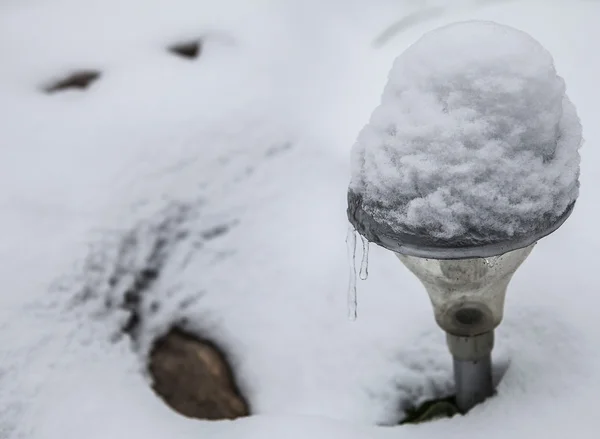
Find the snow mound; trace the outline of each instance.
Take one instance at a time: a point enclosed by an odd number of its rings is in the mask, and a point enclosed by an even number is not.
[[[350,193],[359,196],[363,210],[377,222],[388,225],[394,232],[432,237],[440,241],[471,245],[529,236],[557,221],[577,199],[582,129],[575,108],[565,93],[565,81],[556,73],[552,55],[527,33],[489,21],[468,21],[448,25],[427,33],[395,60],[379,106],[375,109],[354,146]]]

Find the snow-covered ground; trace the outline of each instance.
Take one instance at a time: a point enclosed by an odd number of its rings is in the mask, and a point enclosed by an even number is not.
[[[321,1],[63,0],[6,0],[0,4],[0,223],[3,227],[0,306],[0,438],[306,438],[548,437],[596,437],[600,424],[595,408],[600,388],[600,346],[595,254],[600,247],[595,191],[600,179],[594,171],[597,154],[600,60],[597,54],[599,3],[594,1],[457,1],[339,0]],[[369,280],[359,282],[358,321],[347,320],[346,200],[350,147],[378,101],[394,58],[426,31],[450,22],[471,18],[494,20],[528,32],[550,51],[582,120],[586,142],[582,150],[581,192],[574,214],[561,229],[538,245],[511,284],[494,354],[498,370],[505,372],[496,396],[463,416],[416,426],[382,427],[402,419],[402,407],[452,392],[450,358],[422,287],[389,251],[371,248]],[[172,323],[185,320],[192,330],[210,334],[232,354],[242,389],[248,395],[255,417],[216,423],[185,419],[170,410],[152,393],[142,367],[144,348]],[[127,337],[115,338],[127,315],[118,306],[135,273],[151,264],[160,264],[161,276],[144,297],[144,307],[159,300],[159,310],[143,319],[142,345],[134,350]],[[99,69],[103,75],[87,91],[46,94],[39,89],[71,69]],[[192,62],[167,54],[165,46],[190,38],[204,38],[203,54]],[[157,238],[166,243],[156,258]]]

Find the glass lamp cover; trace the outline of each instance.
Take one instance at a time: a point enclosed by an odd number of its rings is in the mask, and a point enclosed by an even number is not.
[[[427,259],[395,253],[405,266],[418,277],[427,291],[434,309],[435,318],[439,326],[448,333],[459,336],[473,336],[493,330],[502,321],[504,304],[507,287],[514,273],[531,252],[535,243],[530,246],[487,258],[451,260]]]

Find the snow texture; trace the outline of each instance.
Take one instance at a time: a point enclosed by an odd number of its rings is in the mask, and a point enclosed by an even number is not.
[[[347,439],[596,438],[600,427],[597,405],[600,383],[597,258],[600,242],[597,232],[600,153],[594,147],[582,150],[581,194],[572,217],[551,238],[542,240],[511,282],[494,352],[498,394],[466,415],[418,426],[396,426],[409,406],[453,392],[451,359],[423,287],[389,252],[372,245],[369,254],[369,280],[358,282],[358,320],[350,323],[346,314],[348,267],[344,242],[350,146],[378,101],[393,59],[426,32],[445,24],[468,19],[494,20],[525,30],[549,48],[578,108],[589,144],[600,142],[598,115],[600,64],[597,57],[599,2],[499,1],[482,8],[470,1],[322,0],[221,0],[5,0],[0,3],[0,221],[3,232],[0,249],[0,439]],[[229,422],[207,422],[185,418],[172,411],[152,392],[145,368],[145,351],[170,325],[186,323],[187,329],[218,342],[231,357],[238,381],[252,408],[252,417]],[[103,75],[85,91],[73,90],[47,95],[39,88],[75,69],[96,69]],[[175,56],[166,50],[175,42],[203,39],[202,55],[192,61]],[[136,310],[140,318],[136,344],[121,333]],[[422,7],[444,6],[444,13],[424,21],[403,18],[430,16],[418,13]],[[397,20],[404,22],[403,30],[374,45],[378,37]]]
[[[577,198],[579,185],[579,148],[582,142],[582,130],[575,108],[565,93],[565,80],[557,75],[552,57],[539,43],[526,33],[508,26],[486,21],[468,21],[448,25],[427,33],[395,60],[380,103],[354,145],[351,190],[362,195],[363,208],[379,222],[384,222],[396,231],[413,235],[428,235],[441,240],[473,244],[532,235],[556,221]]]

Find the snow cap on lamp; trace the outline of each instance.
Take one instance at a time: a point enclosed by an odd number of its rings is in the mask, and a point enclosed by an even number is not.
[[[582,130],[575,108],[565,93],[565,83],[555,70],[552,56],[527,33],[494,22],[470,21],[452,24],[427,33],[395,60],[380,103],[359,135],[352,152],[352,177],[348,194],[348,216],[355,229],[369,240],[397,252],[425,257],[452,258],[486,257],[525,247],[558,228],[570,214],[577,197]]]

